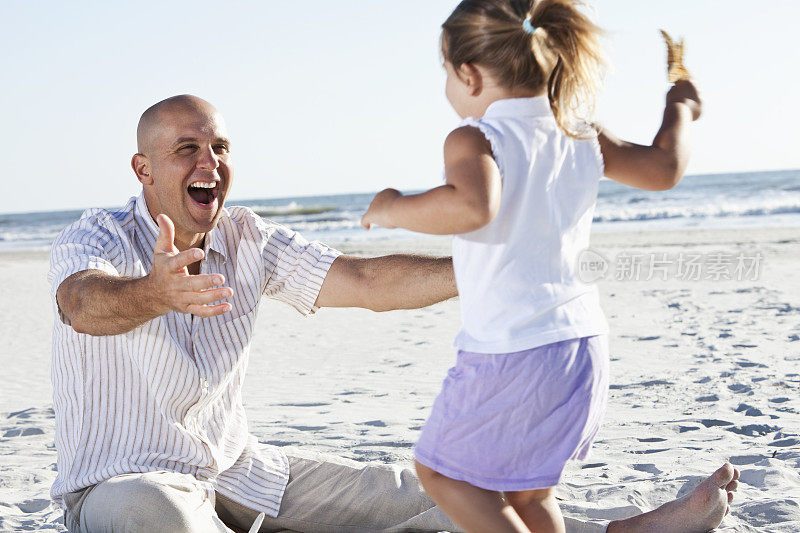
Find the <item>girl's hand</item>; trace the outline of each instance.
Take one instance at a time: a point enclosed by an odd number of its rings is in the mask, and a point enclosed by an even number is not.
[[[391,229],[397,227],[389,222],[389,212],[391,204],[398,198],[402,197],[402,193],[395,189],[387,188],[376,195],[373,199],[367,211],[363,216],[361,220],[361,224],[365,229],[369,230],[373,224],[386,228]]]
[[[702,114],[702,101],[697,87],[692,80],[686,79],[682,79],[677,81],[668,93],[666,99],[667,103],[682,103],[686,105],[691,109],[693,120],[697,120]]]

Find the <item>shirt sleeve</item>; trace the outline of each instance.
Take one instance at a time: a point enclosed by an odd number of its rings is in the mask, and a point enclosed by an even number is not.
[[[330,267],[334,261],[342,253],[317,241],[309,242],[300,234],[283,226],[275,224],[267,229],[268,234],[263,251],[264,262],[268,269],[264,295],[287,303],[304,315],[313,314],[317,309],[314,304]]]
[[[48,274],[48,280],[53,298],[56,303],[58,315],[63,323],[69,325],[69,321],[59,307],[55,298],[58,288],[64,280],[75,273],[87,270],[98,270],[113,276],[120,276],[119,272],[112,262],[113,257],[118,256],[119,242],[114,233],[103,222],[103,217],[95,215],[89,216],[84,215],[81,219],[64,229],[55,239],[52,245],[50,255],[50,268]]]
[[[505,177],[505,172],[503,164],[501,136],[499,134],[492,126],[481,120],[477,120],[471,117],[468,117],[460,123],[459,127],[468,126],[478,129],[484,136],[490,144],[494,160],[497,165],[500,172],[501,178]]]

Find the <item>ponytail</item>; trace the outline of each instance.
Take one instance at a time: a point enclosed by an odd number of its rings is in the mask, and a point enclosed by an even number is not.
[[[465,63],[475,63],[489,69],[501,85],[510,89],[521,88],[546,92],[557,123],[570,136],[583,138],[593,135],[588,126],[592,119],[605,65],[605,58],[600,45],[601,30],[580,9],[582,3],[577,0],[463,0],[443,24],[442,47],[444,56],[456,69]]]
[[[532,49],[535,57],[554,61],[547,85],[547,94],[556,120],[561,128],[570,135],[576,137],[585,137],[590,134],[589,123],[594,116],[597,96],[601,87],[606,60],[600,44],[601,29],[578,9],[579,2],[572,0],[541,0],[536,2],[530,15],[533,25],[544,30],[542,35],[532,37]]]

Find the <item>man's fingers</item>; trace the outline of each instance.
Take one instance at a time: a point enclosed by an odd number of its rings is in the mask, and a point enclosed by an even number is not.
[[[225,282],[224,276],[220,274],[202,274],[198,275],[191,275],[185,278],[185,290],[192,292],[196,292],[223,285]]]
[[[177,272],[202,259],[204,255],[203,249],[195,248],[191,248],[182,252],[178,253],[169,259],[169,270],[172,272]]]
[[[188,299],[191,304],[208,304],[232,297],[233,292],[232,288],[227,287],[216,289],[210,289],[192,293]]]
[[[174,244],[174,236],[175,234],[174,225],[169,217],[164,214],[160,214],[156,217],[156,221],[159,227],[159,233],[154,248],[156,252],[169,253],[176,253],[178,251]]]
[[[211,289],[195,292],[185,292],[177,296],[176,309],[185,313],[189,307],[196,305],[206,305],[221,301],[232,297],[233,293],[232,289],[228,287],[223,287],[216,289]]]
[[[227,303],[220,303],[222,304],[210,305],[198,305],[194,304],[189,306],[188,312],[199,317],[206,318],[220,315],[230,311],[232,308],[231,304]]]

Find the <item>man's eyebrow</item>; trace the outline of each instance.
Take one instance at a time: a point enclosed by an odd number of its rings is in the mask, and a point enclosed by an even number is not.
[[[181,137],[175,141],[174,145],[177,145],[188,142],[199,142],[199,139],[195,137]],[[217,144],[222,143],[227,145],[231,145],[231,141],[225,137],[217,137],[213,142],[213,144]]]

